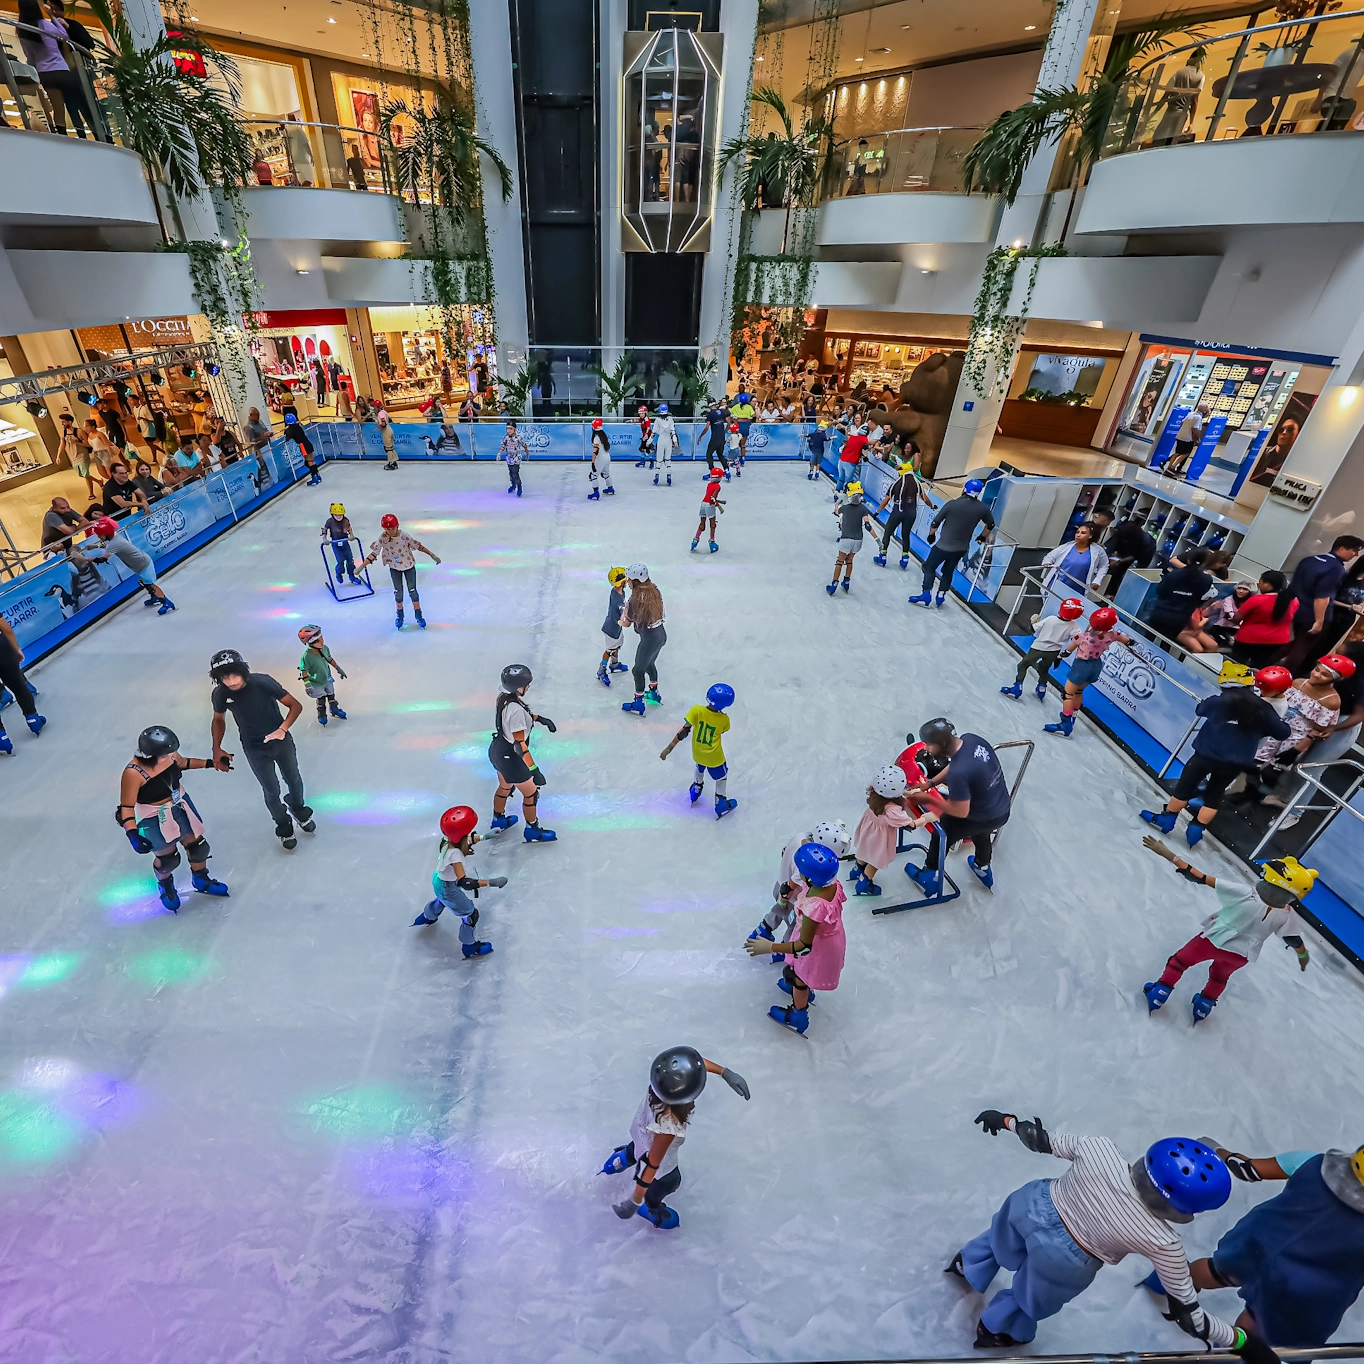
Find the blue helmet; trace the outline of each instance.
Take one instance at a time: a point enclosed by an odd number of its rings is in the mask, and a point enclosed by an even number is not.
[[[298,420],[296,413],[291,411],[285,413],[284,417],[284,421],[286,425],[296,424]]]
[[[1149,1148],[1144,1161],[1146,1171],[1157,1190],[1177,1212],[1190,1215],[1220,1207],[1228,1200],[1231,1189],[1231,1175],[1227,1166],[1214,1150],[1191,1138],[1170,1137],[1157,1142]]]
[[[965,482],[963,492],[968,495],[973,496],[979,495],[983,491],[984,485],[982,481],[978,479],[970,479]]]
[[[836,880],[839,872],[839,860],[836,854],[824,844],[812,843],[801,844],[794,856],[795,868],[803,878],[813,886],[822,887]]]
[[[669,411],[669,405],[666,403],[659,403],[658,412],[662,414],[667,414]]]
[[[750,396],[746,391],[738,395],[739,402],[744,403],[748,403],[750,400]]]
[[[711,686],[706,693],[707,703],[716,710],[723,710],[732,705],[735,699],[734,689],[730,685],[723,683],[718,683]]]

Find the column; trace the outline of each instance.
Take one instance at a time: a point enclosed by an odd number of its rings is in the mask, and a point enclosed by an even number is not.
[[[609,367],[617,359],[625,343],[626,272],[622,243],[621,206],[623,91],[624,35],[628,25],[628,5],[625,0],[601,0],[599,10],[600,34],[599,97],[600,121],[600,207],[602,364]]]
[[[1015,342],[1008,363],[1008,373],[999,376],[992,360],[986,362],[981,392],[969,383],[965,370],[958,386],[934,476],[945,478],[962,475],[971,470],[994,465],[994,460],[990,451],[1019,347]]]

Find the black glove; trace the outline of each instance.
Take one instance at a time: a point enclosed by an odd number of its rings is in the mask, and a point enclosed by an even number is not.
[[[1035,1117],[1032,1121],[1015,1119],[1015,1131],[1023,1145],[1036,1153],[1051,1154],[1052,1150],[1049,1137],[1039,1118]]]
[[[1006,1130],[1007,1118],[1014,1116],[995,1110],[985,1110],[974,1119],[974,1123],[982,1126],[983,1130],[993,1136],[997,1136],[1002,1130]]]
[[[148,854],[152,852],[153,848],[151,841],[134,829],[125,829],[126,835],[134,851],[139,854]]]
[[[556,733],[558,728],[552,719],[541,715],[536,717],[538,723],[539,723],[551,733]]]
[[[498,888],[504,888],[508,883],[508,878],[505,876],[497,876],[495,877],[487,878],[487,883],[489,887]]]
[[[1246,1332],[1244,1343],[1239,1347],[1233,1347],[1235,1353],[1248,1364],[1279,1364],[1280,1357],[1262,1337]]]
[[[537,767],[532,770],[532,780],[537,788],[542,787],[546,784],[546,779],[540,769]]]
[[[724,1068],[721,1072],[721,1078],[729,1087],[746,1100],[751,1098],[748,1084],[742,1076],[728,1068]]]
[[[1254,1167],[1252,1159],[1237,1153],[1230,1153],[1225,1158],[1225,1163],[1234,1177],[1245,1182],[1261,1182],[1263,1177]]]

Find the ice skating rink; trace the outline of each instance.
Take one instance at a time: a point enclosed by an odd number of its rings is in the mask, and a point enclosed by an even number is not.
[[[835,552],[830,489],[793,464],[756,465],[728,488],[719,554],[687,553],[702,485],[699,466],[679,465],[671,490],[618,463],[615,498],[589,504],[584,465],[527,465],[525,498],[507,498],[499,468],[328,466],[322,487],[294,490],[164,579],[180,610],[163,619],[134,603],[32,671],[50,727],[4,762],[3,941],[0,945],[0,1358],[32,1364],[209,1364],[218,1361],[534,1362],[819,1360],[969,1354],[980,1303],[941,1271],[1013,1187],[1065,1167],[971,1126],[985,1105],[1112,1137],[1132,1157],[1162,1134],[1210,1135],[1254,1155],[1364,1141],[1362,980],[1315,942],[1307,974],[1273,940],[1196,1031],[1188,1021],[1193,975],[1152,1019],[1139,992],[1215,902],[1140,847],[1154,786],[1083,722],[1070,742],[1039,733],[1056,706],[999,697],[1015,658],[953,602],[937,613],[905,605],[917,578],[858,559],[851,597],[824,595]],[[875,920],[865,899],[847,903],[848,962],[838,991],[820,996],[804,1039],[768,1021],[779,971],[741,948],[767,905],[783,842],[826,818],[857,822],[871,774],[900,751],[906,730],[941,712],[997,742],[1032,736],[1040,745],[996,857],[992,896],[952,857],[960,901]],[[191,756],[209,752],[209,654],[230,645],[305,701],[295,732],[318,831],[282,852],[249,771],[188,774],[230,900],[191,895],[174,918],[111,818],[120,771],[144,725],[169,723]],[[440,811],[466,801],[488,820],[494,784],[485,756],[499,669],[514,660],[535,670],[532,704],[558,722],[557,736],[534,732],[554,846],[524,845],[519,827],[479,850],[479,872],[511,879],[479,900],[493,956],[466,963],[449,916],[427,931],[408,927],[429,893]],[[667,1234],[610,1213],[629,1181],[594,1174],[627,1130],[657,1050],[688,1042],[748,1077],[750,1104],[712,1080],[681,1153],[680,1230]],[[337,499],[368,544],[387,510],[445,559],[419,571],[429,630],[395,632],[385,572],[374,598],[338,606],[323,587],[318,528]],[[607,692],[594,680],[609,565],[646,561],[667,602],[661,707],[627,717],[627,674]],[[1040,1328],[1036,1352],[1184,1349],[1190,1344],[1133,1285],[1150,1267],[1130,1259]],[[734,685],[729,818],[688,804],[689,754],[657,757],[687,708],[719,679]],[[294,672],[302,624],[316,621],[351,680],[337,684],[348,718],[320,729]],[[1192,1256],[1274,1187],[1236,1184],[1230,1204],[1185,1231]],[[1207,842],[1197,860],[1219,876],[1233,865]],[[1233,1318],[1240,1301],[1224,1290],[1203,1301]],[[881,877],[890,893],[909,885],[898,865]],[[1364,1333],[1358,1306],[1338,1338]]]

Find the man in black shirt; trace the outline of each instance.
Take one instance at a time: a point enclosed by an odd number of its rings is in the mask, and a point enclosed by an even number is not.
[[[934,790],[935,798],[927,807],[937,804],[943,811],[939,820],[948,847],[968,839],[974,843],[974,854],[968,857],[968,867],[986,888],[994,886],[991,865],[993,834],[1007,822],[1012,811],[1008,785],[993,747],[980,736],[969,732],[958,735],[949,720],[940,717],[923,724],[918,735],[936,761],[947,760],[947,766],[934,777],[932,784],[911,788],[910,796],[923,796]],[[905,871],[930,894],[936,894],[940,884],[938,839],[931,836],[923,870],[907,865]],[[936,795],[935,788],[947,784],[946,798]]]
[[[921,593],[908,599],[912,603],[932,605],[935,574],[939,576],[936,606],[942,607],[958,562],[969,547],[977,526],[983,523],[987,530],[982,543],[988,543],[995,525],[992,513],[978,499],[985,485],[978,479],[970,479],[964,484],[962,497],[944,503],[931,522],[927,537],[930,544],[937,540],[924,563],[924,574]]]
[[[1156,541],[1145,529],[1142,519],[1129,517],[1113,525],[1103,545],[1109,554],[1109,575],[1106,591],[1108,597],[1113,598],[1130,567],[1146,568],[1153,562],[1156,551]]]
[[[921,497],[925,503],[931,505],[911,469],[905,464],[899,476],[889,488],[873,515],[877,516],[890,504],[891,508],[885,525],[879,553],[872,561],[883,568],[887,562],[886,554],[893,532],[899,527],[902,552],[899,568],[907,569],[910,550],[910,537],[916,516],[917,502]]]
[[[215,683],[212,695],[213,715],[211,727],[214,766],[221,770],[230,770],[233,755],[222,750],[227,711],[232,711],[246,759],[263,791],[265,805],[275,820],[275,831],[286,851],[296,848],[293,818],[305,832],[315,832],[313,813],[304,803],[304,788],[294,742],[288,731],[301,712],[301,703],[270,675],[253,673],[237,650],[226,649],[212,656],[209,672]],[[284,801],[280,798],[279,775],[283,776],[288,789]],[[279,704],[282,700],[286,713],[282,715]]]

